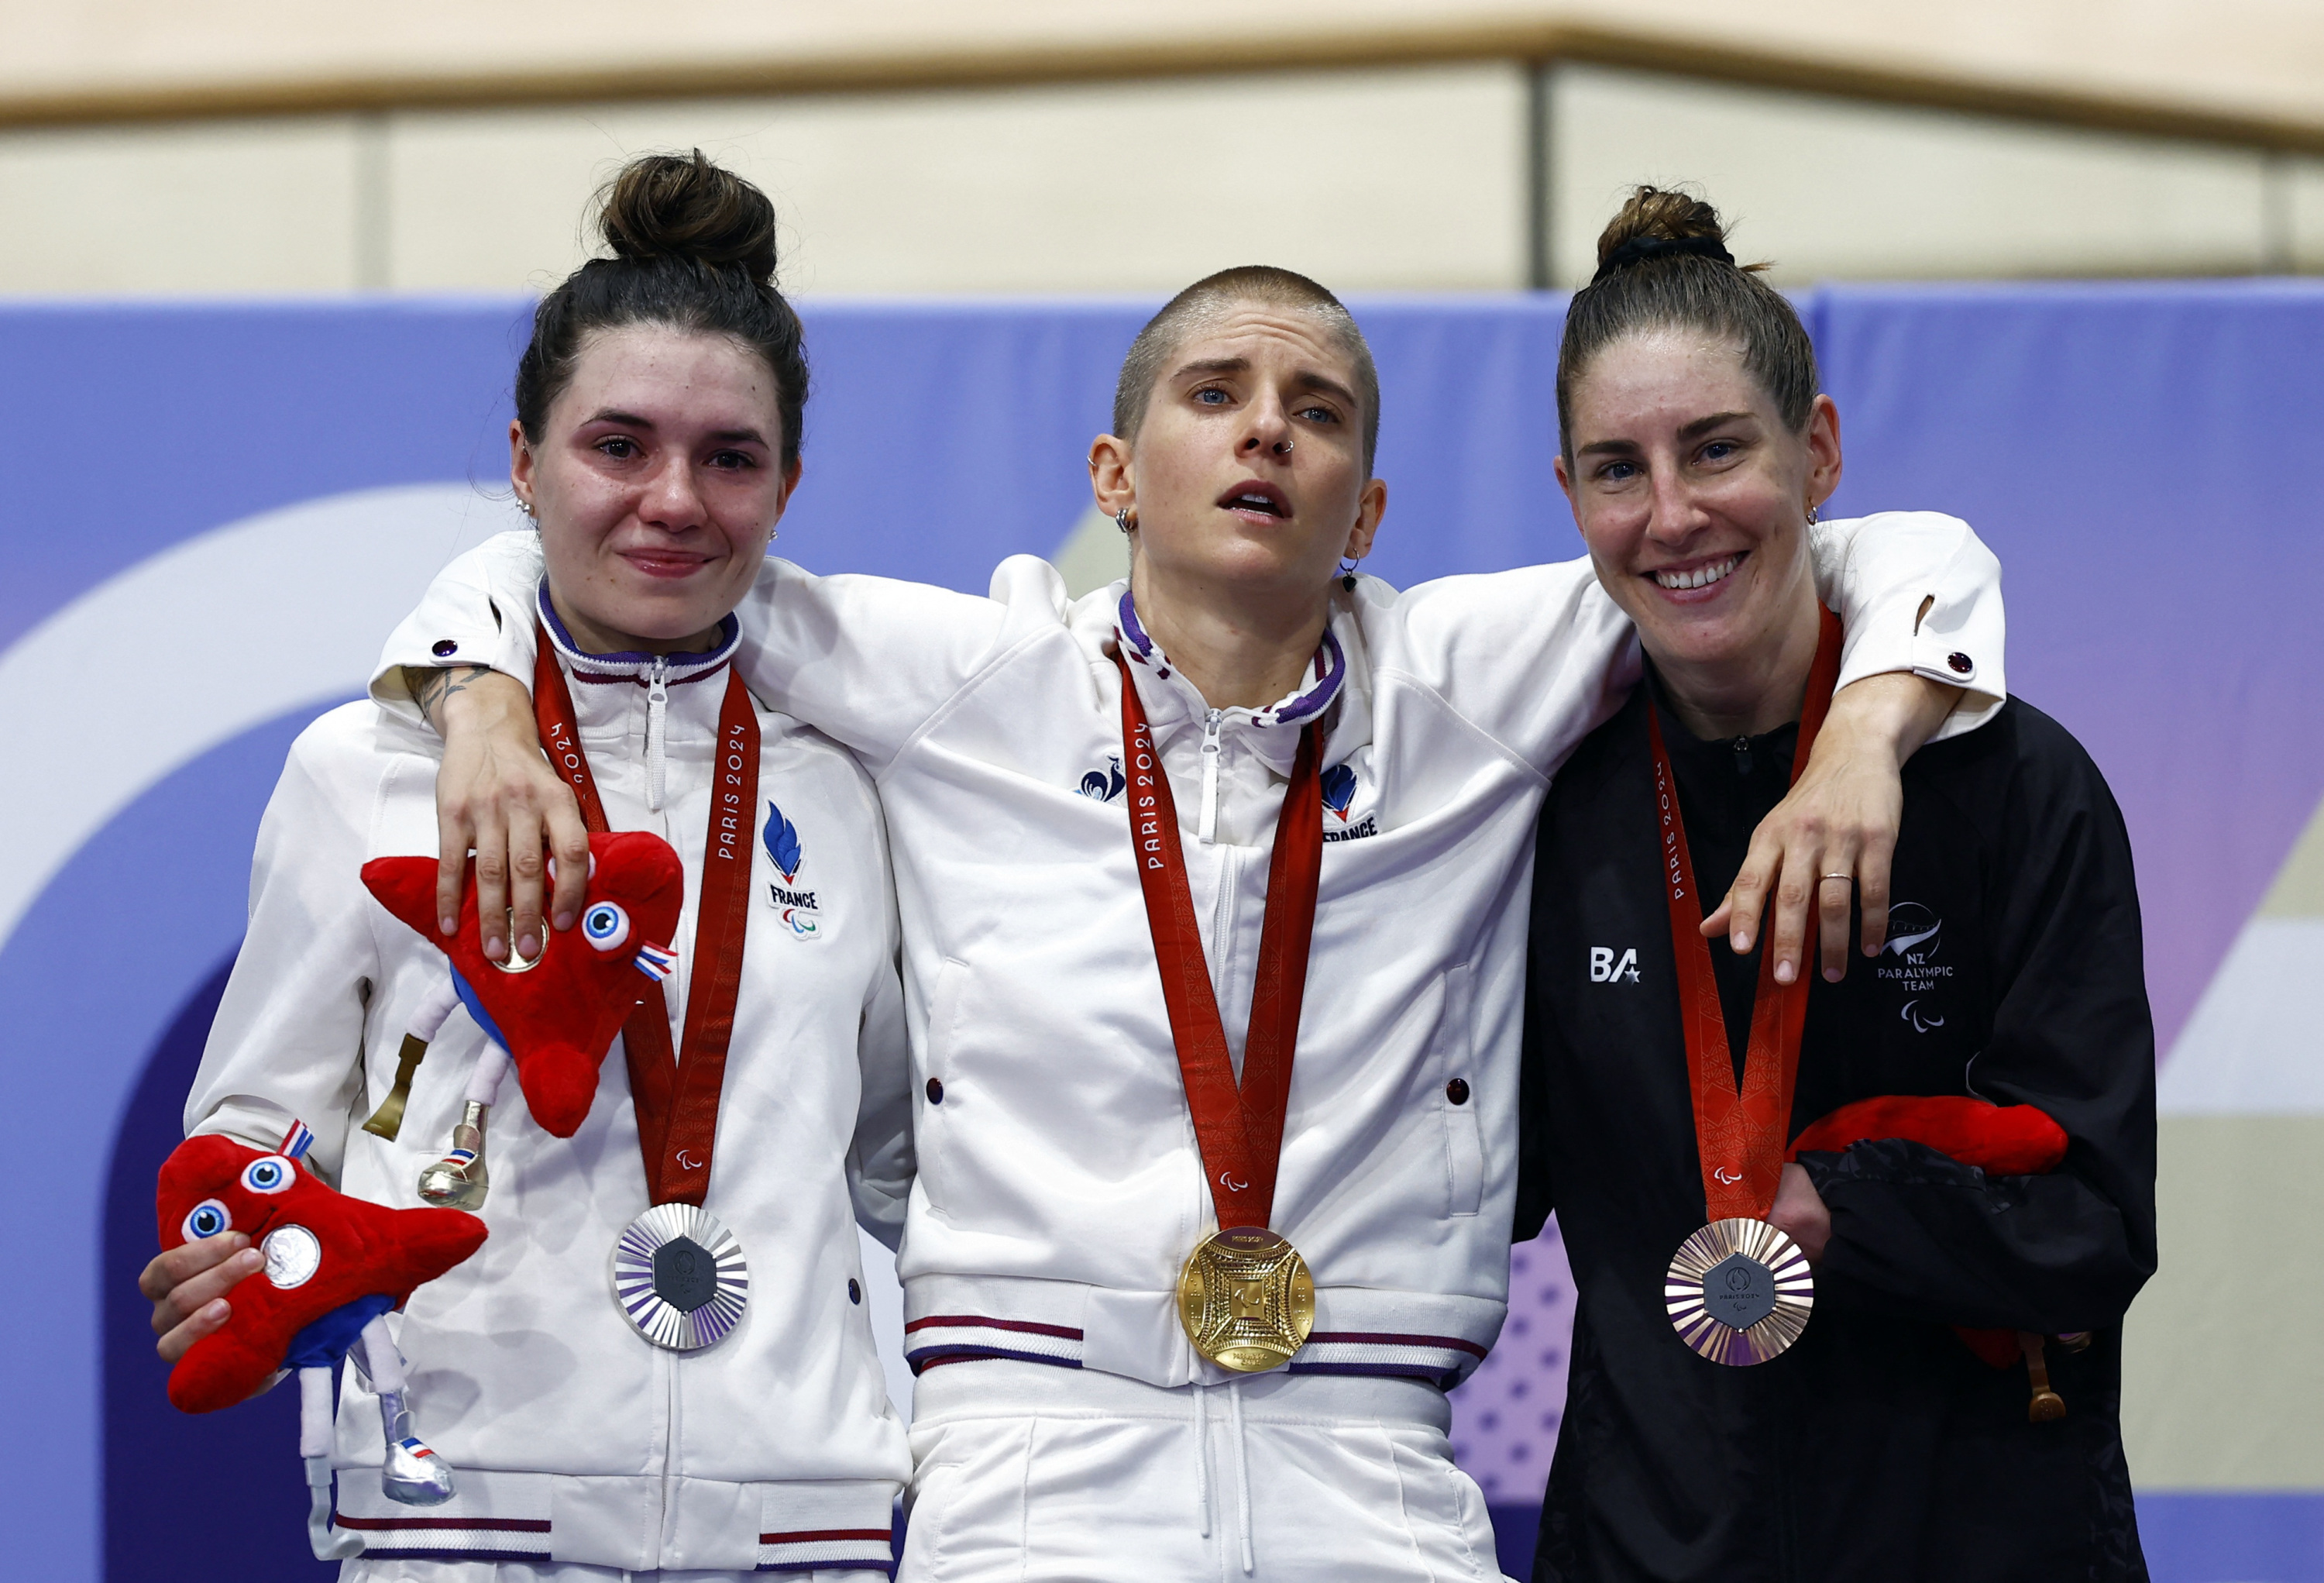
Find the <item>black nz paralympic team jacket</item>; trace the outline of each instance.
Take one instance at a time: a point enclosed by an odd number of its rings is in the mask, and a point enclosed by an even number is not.
[[[1802,1157],[1833,1219],[1810,1324],[1792,1350],[1757,1367],[1722,1367],[1690,1352],[1665,1316],[1662,1279],[1674,1251],[1706,1220],[1656,837],[1646,716],[1652,679],[1560,771],[1542,813],[1530,948],[1517,1237],[1533,1237],[1554,1209],[1578,1289],[1568,1403],[1549,1480],[1535,1578],[1563,1583],[1804,1583],[2145,1579],[2117,1421],[2123,1314],[2155,1264],[2153,1053],[2131,856],[2121,816],[2098,771],[2062,727],[2015,699],[1985,728],[1926,747],[1907,766],[1888,946],[1811,992],[1791,1134],[1848,1102],[1886,1095],[1965,1095],[2042,1107],[2070,1134],[2065,1161],[2048,1176],[1995,1179],[1916,1143],[1889,1139]],[[1662,716],[1701,894],[1720,896],[1740,866],[1752,828],[1784,792],[1797,727],[1726,743],[1695,741],[1665,708]],[[2085,1349],[2045,1348],[2063,1421],[2029,1422],[2027,1366],[1991,1367],[1954,1335],[1952,1325],[2093,1335]],[[1739,1070],[1757,964],[1713,942],[1712,958]]]

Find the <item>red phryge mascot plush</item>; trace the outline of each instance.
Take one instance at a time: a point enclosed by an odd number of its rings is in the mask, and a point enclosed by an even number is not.
[[[234,1232],[244,1233],[265,1256],[263,1270],[232,1289],[233,1317],[226,1327],[198,1340],[174,1366],[169,1397],[182,1412],[205,1412],[232,1405],[259,1393],[283,1369],[299,1372],[301,1399],[301,1445],[315,1510],[310,1521],[318,1556],[329,1559],[355,1551],[329,1533],[334,1363],[351,1355],[380,1396],[385,1447],[382,1486],[390,1497],[410,1504],[436,1505],[453,1495],[451,1471],[413,1434],[404,1398],[403,1364],[383,1319],[417,1288],[465,1261],[486,1240],[485,1224],[467,1213],[387,1208],[339,1193],[302,1164],[314,1134],[297,1122],[274,1153],[266,1153],[220,1134],[193,1136],[173,1152],[160,1173],[156,1204],[160,1241],[164,1250]]]
[[[363,881],[383,905],[450,958],[446,982],[410,1023],[392,1090],[364,1130],[396,1139],[415,1070],[446,1018],[464,1004],[491,1040],[470,1082],[451,1153],[420,1174],[420,1197],[436,1208],[395,1209],[340,1194],[302,1164],[314,1134],[297,1122],[272,1154],[216,1134],[188,1139],[162,1167],[156,1203],[162,1247],[241,1231],[265,1253],[264,1271],[235,1287],[231,1321],[189,1350],[171,1375],[170,1399],[186,1412],[210,1412],[252,1396],[284,1369],[299,1372],[314,1553],[327,1560],[362,1553],[360,1539],[332,1529],[332,1365],[349,1356],[379,1393],[386,1443],[382,1487],[406,1504],[436,1505],[453,1496],[452,1471],[411,1431],[403,1363],[383,1319],[417,1288],[465,1261],[485,1239],[484,1223],[468,1213],[486,1197],[483,1127],[512,1060],[533,1116],[553,1135],[571,1137],[593,1105],[601,1061],[625,1020],[676,967],[669,946],[681,913],[684,874],[675,851],[657,835],[594,834],[586,903],[579,923],[528,962],[496,965],[483,956],[474,865],[469,867],[457,933],[447,941],[436,931],[434,857],[391,857],[364,865]]]
[[[601,1062],[625,1020],[675,967],[674,939],[683,903],[684,872],[675,851],[659,837],[643,831],[592,835],[590,875],[583,912],[575,930],[557,935],[530,961],[495,963],[483,954],[474,863],[467,875],[457,932],[448,940],[438,933],[435,900],[436,858],[406,856],[374,859],[361,870],[364,884],[389,912],[448,955],[452,971],[447,990],[420,1010],[407,1038],[396,1094],[366,1127],[392,1139],[401,1120],[401,1097],[424,1050],[456,1004],[465,1004],[493,1041],[469,1083],[464,1114],[446,1158],[422,1173],[420,1197],[429,1204],[474,1209],[483,1203],[488,1185],[483,1153],[486,1121],[512,1059],[533,1120],[554,1136],[571,1137],[593,1106]]]
[[[1810,1152],[1842,1152],[1860,1141],[1896,1138],[1917,1143],[1996,1176],[2045,1175],[2063,1159],[2070,1140],[2062,1128],[2040,1108],[2026,1105],[2002,1106],[1972,1097],[1874,1097],[1842,1106],[1805,1129],[1789,1148],[1787,1161]],[[2042,1338],[2031,1332],[1955,1327],[1955,1333],[1983,1360],[1996,1368],[2008,1367],[2024,1356],[2033,1391],[2028,1417],[2038,1423],[2063,1417],[2064,1401],[2050,1389]],[[2070,1345],[2087,1345],[2087,1334],[2060,1338]]]

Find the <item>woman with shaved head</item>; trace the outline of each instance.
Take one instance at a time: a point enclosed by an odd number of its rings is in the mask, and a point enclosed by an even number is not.
[[[769,561],[742,607],[738,671],[764,703],[815,725],[854,753],[879,787],[894,849],[915,1093],[917,1171],[899,1262],[917,1386],[908,1578],[1480,1578],[1496,1571],[1480,1493],[1451,1462],[1445,1393],[1487,1354],[1505,1315],[1527,876],[1535,818],[1552,773],[1637,679],[1632,628],[1582,561],[1396,589],[1354,572],[1382,523],[1388,487],[1372,475],[1379,382],[1359,327],[1331,292],[1286,270],[1246,267],[1182,292],[1139,333],[1124,365],[1112,428],[1088,453],[1095,499],[1130,539],[1130,578],[1072,602],[1053,569],[1027,556],[1003,561],[986,597]],[[1843,686],[1799,791],[1763,828],[1726,924],[1749,938],[1773,889],[1772,949],[1803,972],[1816,875],[1857,875],[1877,942],[1901,758],[1936,729],[1974,724],[1997,698],[1956,710],[1941,651],[1969,647],[2000,689],[1997,569],[1961,523],[1902,514],[1814,529],[1819,584],[1849,619]],[[512,534],[453,564],[390,644],[376,690],[392,701],[450,644],[501,671],[444,700],[443,854],[513,875],[517,949],[537,949],[543,847],[565,858],[551,912],[566,926],[581,827],[535,745],[530,627],[493,620],[539,579],[538,543]],[[1827,973],[1845,956],[1846,903],[1821,912]],[[691,523],[648,523],[680,544]]]

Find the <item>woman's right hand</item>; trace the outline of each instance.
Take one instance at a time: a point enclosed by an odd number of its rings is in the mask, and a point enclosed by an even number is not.
[[[225,1294],[231,1287],[263,1267],[265,1258],[244,1233],[233,1234],[189,1242],[159,1254],[141,1272],[139,1291],[154,1304],[151,1325],[160,1339],[156,1349],[164,1361],[175,1365],[197,1341],[222,1328],[231,1315],[231,1305]]]
[[[551,769],[540,749],[531,699],[515,680],[481,667],[410,673],[410,691],[446,742],[437,784],[439,853],[438,903],[439,928],[447,937],[456,932],[467,853],[475,851],[484,955],[503,960],[509,949],[504,921],[512,926],[520,957],[530,959],[541,949],[545,853],[558,859],[549,920],[558,931],[571,928],[585,899],[588,868],[588,834],[571,788]]]

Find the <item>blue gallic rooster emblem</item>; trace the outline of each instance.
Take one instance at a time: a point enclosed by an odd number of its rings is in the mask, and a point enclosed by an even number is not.
[[[787,884],[794,882],[802,863],[802,848],[795,826],[781,814],[776,804],[770,801],[768,804],[768,816],[762,830],[762,841],[769,856]]]
[[[1324,771],[1321,777],[1321,793],[1324,807],[1343,821],[1347,819],[1357,787],[1357,774],[1351,765],[1343,763]]]
[[[1126,783],[1121,766],[1121,761],[1118,755],[1109,755],[1107,769],[1103,772],[1093,770],[1085,773],[1078,788],[1079,794],[1102,802],[1111,801],[1121,793]]]

